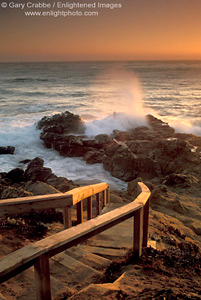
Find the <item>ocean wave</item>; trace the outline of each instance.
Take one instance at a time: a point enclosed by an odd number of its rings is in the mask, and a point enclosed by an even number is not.
[[[22,77],[20,78],[16,78],[11,80],[10,83],[13,83],[11,82],[15,83],[18,82],[16,83],[23,82],[21,83],[28,82],[48,82],[51,80],[44,78],[37,78],[29,77],[31,78],[26,77]]]
[[[31,159],[36,156],[40,156],[45,159],[45,164],[53,168],[58,176],[65,176],[70,179],[85,176],[92,179],[96,177],[96,172],[105,172],[92,166],[86,166],[85,162],[79,170],[80,160],[64,160],[55,152],[45,149],[39,138],[40,132],[36,130],[33,124],[45,115],[52,115],[56,112],[60,113],[67,110],[80,115],[87,121],[87,134],[91,136],[101,133],[111,133],[113,129],[126,130],[133,126],[146,125],[144,115],[149,113],[166,121],[178,131],[187,132],[201,135],[200,127],[200,103],[201,99],[199,78],[201,73],[201,62],[125,62],[124,66],[119,68],[119,64],[108,62],[67,63],[0,64],[0,77],[1,113],[0,144],[6,146],[10,145],[16,146],[16,152],[14,156],[1,157],[0,165],[3,171],[18,166],[20,158],[27,158]],[[141,89],[139,80],[143,84]],[[97,170],[93,174],[93,169]]]
[[[118,113],[114,112],[113,114],[101,119],[86,122],[86,129],[85,134],[90,137],[99,134],[111,134],[114,130],[118,130],[125,131],[135,127],[140,126],[147,125],[146,121],[145,116],[139,115],[135,115],[135,116],[124,113]]]
[[[30,96],[28,97],[32,96],[30,97],[35,96],[47,96],[47,93],[45,92],[36,92],[31,91],[27,92],[23,92],[19,93],[19,95],[24,96]]]
[[[32,159],[38,156],[42,158],[45,162],[45,166],[51,168],[54,173],[58,176],[62,176],[80,183],[81,182],[85,182],[93,180],[95,183],[102,182],[107,182],[112,187],[118,189],[127,187],[123,181],[113,177],[107,172],[103,168],[101,164],[90,165],[86,164],[83,160],[79,158],[75,158],[61,157],[58,152],[52,149],[46,149],[43,144],[39,137],[40,135],[40,131],[36,129],[35,123],[34,125],[27,126],[27,123],[16,119],[16,120],[11,123],[9,128],[4,127],[4,130],[0,131],[0,146],[6,146],[10,145],[15,147],[15,151],[14,155],[0,155],[0,172],[7,172],[14,168],[18,167],[23,168],[24,166],[19,162],[25,159]]]

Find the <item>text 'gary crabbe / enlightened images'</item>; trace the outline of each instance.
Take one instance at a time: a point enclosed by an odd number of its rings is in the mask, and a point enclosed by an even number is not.
[[[82,2],[63,2],[59,1],[51,3],[49,2],[38,2],[36,3],[29,1],[25,3],[21,2],[16,2],[10,1],[12,2],[2,2],[0,7],[6,9],[11,9],[24,10],[24,16],[32,16],[46,17],[48,16],[53,17],[57,17],[61,16],[65,17],[70,16],[99,16],[100,11],[110,10],[121,9],[123,5],[122,5],[121,1],[117,2],[108,2],[104,3],[100,2],[94,2],[90,3]]]

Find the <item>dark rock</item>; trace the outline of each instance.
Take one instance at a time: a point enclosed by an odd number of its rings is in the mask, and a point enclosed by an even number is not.
[[[29,196],[34,194],[35,195],[55,193],[62,192],[66,192],[78,186],[74,182],[63,177],[59,177],[52,173],[52,170],[43,166],[44,164],[43,159],[37,157],[30,161],[25,172],[19,168],[14,169],[7,173],[0,173],[0,199],[12,198]]]
[[[170,127],[167,123],[164,122],[159,119],[158,119],[151,115],[147,115],[146,118],[149,125],[152,129],[153,130],[158,133],[164,138],[171,137],[173,137],[175,132],[174,128]]]
[[[5,179],[1,179],[0,182],[1,184],[6,185],[8,186],[13,184],[12,180],[11,180],[7,178],[3,178]]]
[[[68,137],[68,135],[72,133],[79,134],[83,134],[85,130],[85,125],[79,116],[66,111],[65,113],[59,114],[54,115],[50,117],[44,117],[39,121],[37,125],[37,129],[42,129],[40,137],[44,142],[45,146],[48,148],[54,148],[59,151],[61,155],[70,156],[82,156],[75,152],[83,151],[74,148],[76,148],[82,146],[81,140],[77,137],[72,136]],[[73,144],[74,142],[74,147],[72,150]]]
[[[5,172],[0,172],[0,180],[5,179],[7,177],[7,173]]]
[[[178,213],[183,215],[187,213],[187,210],[185,206],[181,204],[182,203],[178,200],[180,199],[176,199],[168,203],[167,207],[172,210],[176,211]]]
[[[21,161],[20,162],[20,163],[25,164],[29,163],[31,160],[30,159],[26,159]]]
[[[89,164],[102,163],[105,156],[104,157],[104,152],[103,150],[99,150],[101,151],[94,149],[96,150],[91,150],[86,153],[83,158],[86,162],[87,163]]]
[[[150,115],[146,116],[148,126],[140,126],[124,132],[118,130],[114,130],[112,135],[102,134],[96,136],[95,139],[87,139],[86,136],[76,136],[68,134],[72,131],[71,125],[75,123],[73,127],[76,133],[84,133],[84,124],[80,118],[68,112],[64,112],[66,113],[53,116],[48,118],[44,117],[38,124],[38,128],[42,129],[41,138],[44,142],[46,147],[56,149],[61,155],[69,157],[82,157],[88,163],[103,163],[103,167],[114,176],[125,181],[130,181],[140,176],[144,180],[150,180],[156,177],[160,178],[175,173],[187,174],[190,172],[193,176],[200,171],[200,157],[199,153],[193,152],[193,146],[187,141],[176,137],[175,130],[166,123]]]
[[[191,229],[199,236],[201,236],[201,227],[199,227],[191,226]]]
[[[11,146],[6,146],[8,147],[0,147],[0,155],[3,154],[9,154],[13,155],[15,150],[15,147]]]
[[[122,203],[126,200],[121,197],[115,194],[114,195],[111,191],[110,196],[110,203]]]
[[[84,123],[78,115],[75,115],[67,111],[66,112],[59,114],[54,115],[50,117],[44,117],[39,121],[37,125],[37,129],[43,129],[44,132],[47,132],[59,134],[65,134],[74,133],[83,134],[85,130],[85,125]]]
[[[175,137],[179,139],[181,139],[187,141],[191,144],[195,146],[201,147],[201,138],[200,136],[196,136],[192,134],[179,133],[175,133]]]
[[[52,176],[52,172],[50,168],[47,168],[43,167],[44,162],[40,157],[39,159],[38,157],[34,159],[29,163],[25,172],[25,176],[27,180],[38,181],[46,182],[48,178],[49,178]]]
[[[142,182],[142,179],[140,178],[136,178],[135,180],[128,182],[127,188],[127,192],[130,196],[131,195],[135,198],[139,195],[141,191],[139,187],[138,182]]]
[[[157,187],[155,187],[154,190],[151,191],[150,202],[150,206],[153,208],[155,208],[155,206],[165,206],[168,202],[165,197],[161,194],[160,189]]]
[[[82,139],[83,146],[86,148],[96,149],[99,150],[104,148],[104,144],[95,139],[91,140],[84,139],[83,141]]]
[[[152,140],[150,141],[155,140],[161,138],[161,136],[159,132],[155,131],[154,130],[149,128],[145,126],[140,126],[136,128],[129,131],[130,135],[130,140]]]
[[[189,187],[193,185],[198,183],[198,179],[195,177],[191,175],[177,174],[169,174],[165,179],[164,183],[167,185],[172,186],[179,185],[181,187]]]
[[[65,133],[64,132],[64,127],[62,125],[58,124],[59,125],[51,125],[47,127],[44,127],[43,132],[46,133],[61,134]]]
[[[166,193],[168,192],[166,185],[160,185],[159,187],[161,192]]]
[[[25,172],[25,177],[26,175],[27,180],[30,180],[34,182],[39,181],[44,182],[47,184],[52,186],[58,190],[62,192],[66,192],[75,187],[77,187],[78,186],[73,183],[74,182],[63,177],[59,177],[52,173],[52,170],[43,166],[44,162],[42,159],[37,157],[30,162]]]
[[[24,174],[24,170],[20,168],[16,168],[12,170],[7,173],[7,178],[10,179],[13,183],[18,182],[20,182],[24,180],[25,179]]]
[[[118,141],[122,141],[124,142],[132,139],[131,134],[128,132],[127,131],[113,130],[113,137]]]
[[[32,196],[32,193],[29,192],[24,190],[22,187],[17,187],[16,189],[16,187],[4,185],[0,184],[0,199],[4,199],[13,198],[23,197]]]
[[[144,140],[131,140],[133,141],[128,141],[126,144],[131,152],[135,154],[137,159],[136,170],[138,171],[138,175],[143,177],[144,179],[148,179],[152,178],[156,176],[161,176],[161,168],[156,158],[155,150],[156,146],[156,143],[152,141]]]
[[[181,140],[173,138],[174,139],[168,139],[164,140],[162,139],[157,142],[156,145],[157,148],[160,149],[162,155],[168,156],[169,158],[174,159],[178,157],[178,156],[185,155],[185,156],[188,155],[192,156],[191,153],[192,153],[191,150],[192,149],[189,143],[183,140]]]
[[[44,163],[44,160],[38,157],[37,157],[33,159],[32,159],[27,167],[28,170],[28,168],[37,167],[43,167]]]
[[[132,150],[126,144],[118,143],[113,141],[113,143],[108,146],[105,151],[106,156],[103,163],[104,168],[108,171],[114,176],[126,181],[131,181],[137,177],[141,177],[146,180],[148,180],[156,176],[159,176],[161,173],[160,167],[155,160],[154,155],[146,152],[146,148],[140,145],[140,140],[136,144],[134,140],[134,142],[141,150],[134,151],[138,153],[137,156]],[[132,142],[126,143],[130,146]],[[147,148],[152,151],[149,146]],[[127,173],[124,176],[123,173]]]
[[[83,146],[83,142],[82,142],[81,138],[71,135],[67,135],[69,136],[59,137],[55,138],[54,145],[54,147],[61,155],[69,157],[80,157],[84,155],[89,149]]]
[[[72,181],[73,180],[68,180],[67,178],[63,177],[59,177],[54,174],[52,174],[52,176],[47,179],[46,183],[52,186],[61,192],[66,192],[74,188],[78,187],[79,186]]]
[[[108,144],[112,142],[113,139],[108,135],[106,134],[100,134],[96,136],[95,139],[100,145],[104,144]]]
[[[49,185],[46,183],[38,181],[34,182],[32,181],[28,181],[24,187],[24,189],[28,192],[33,193],[31,194],[35,196],[38,195],[43,195],[59,193],[61,192],[57,190],[57,189],[50,185]]]
[[[55,134],[56,133],[48,132],[42,132],[40,136],[40,139],[43,140],[44,143],[47,148],[52,148],[54,144],[56,138],[60,136]]]
[[[191,145],[187,142],[183,140],[175,139],[163,139],[156,141],[153,154],[156,162],[158,166],[160,166],[161,173],[162,175],[166,175],[174,173],[182,173],[191,172],[190,169],[194,169],[195,173],[196,171],[196,167],[197,169],[200,164],[200,160],[199,155],[191,151],[192,149]]]
[[[153,157],[154,153],[155,146],[155,142],[154,142],[147,140],[134,140],[126,142],[126,144],[130,150],[134,153],[138,155],[143,154],[144,154],[148,157]]]
[[[132,180],[136,178],[138,174],[137,169],[136,171],[137,164],[137,160],[136,156],[126,147],[115,143],[111,145],[106,149],[106,155],[107,155],[103,162],[103,165],[105,169],[111,173],[111,175],[121,179],[127,182]]]

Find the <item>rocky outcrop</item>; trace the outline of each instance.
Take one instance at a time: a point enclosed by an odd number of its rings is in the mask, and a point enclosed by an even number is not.
[[[14,154],[15,149],[16,148],[12,146],[9,146],[5,147],[0,147],[0,155],[3,154],[12,154],[10,155]]]
[[[61,155],[71,157],[82,157],[88,164],[98,163],[102,163],[104,168],[111,173],[111,175],[128,182],[140,177],[144,180],[148,180],[155,177],[162,178],[171,174],[190,174],[193,176],[200,177],[195,175],[200,172],[200,153],[195,151],[191,140],[199,144],[199,140],[192,135],[187,135],[188,139],[185,141],[185,135],[175,134],[175,130],[166,123],[150,115],[146,116],[148,126],[141,126],[125,131],[114,130],[112,135],[101,134],[94,137],[94,139],[89,139],[83,135],[76,136],[71,134],[69,130],[61,130],[60,125],[63,129],[63,120],[65,114],[69,118],[75,118],[77,123],[82,124],[79,117],[66,112],[66,113],[48,118],[44,118],[38,123],[38,128],[42,128],[41,138],[47,147],[51,147],[57,150]],[[82,125],[82,130],[76,133],[84,132]],[[57,125],[57,130],[54,129]]]
[[[168,175],[165,179],[164,184],[168,185],[169,186],[176,186],[185,187],[189,187],[194,184],[196,184],[198,183],[198,179],[195,177],[191,175],[179,174],[173,174],[175,173]]]
[[[27,191],[21,187],[18,186],[18,187],[6,185],[0,183],[0,199],[16,198],[21,197],[25,197],[33,195],[33,194]]]
[[[128,183],[127,188],[127,192],[128,194],[133,196],[134,199],[139,195],[141,191],[139,186],[138,183],[138,182],[142,182],[142,179],[140,178],[136,178],[136,179],[129,182]]]
[[[33,181],[29,181],[25,184],[24,188],[28,193],[29,191],[32,195],[36,196],[37,195],[42,195],[53,194],[60,193],[60,191],[52,186],[47,184],[47,183],[42,182],[38,181],[34,182]]]
[[[7,179],[11,180],[12,183],[20,182],[25,180],[24,171],[24,170],[20,168],[16,168],[12,170],[7,173],[6,178],[9,178]]]
[[[149,125],[154,132],[159,134],[159,135],[164,137],[165,138],[171,137],[173,136],[175,132],[174,128],[170,127],[168,124],[157,118],[151,115],[147,115],[146,118]]]
[[[8,172],[0,173],[0,199],[23,197],[34,195],[50,194],[54,193],[65,192],[77,187],[77,185],[73,183],[74,182],[63,177],[59,177],[52,173],[52,170],[43,166],[45,162],[41,158],[37,157],[30,161],[25,171],[19,168],[14,169]]]
[[[189,142],[191,144],[197,147],[201,147],[201,138],[200,136],[196,136],[192,134],[178,133],[176,133],[175,136],[176,137],[179,139],[185,140]]]
[[[43,130],[42,134],[41,135],[41,139],[44,140],[46,147],[50,148],[54,142],[55,138],[57,139],[61,136],[63,136],[74,133],[75,134],[83,134],[85,130],[85,125],[84,123],[78,115],[75,115],[67,111],[61,114],[57,114],[50,117],[44,117],[39,121],[37,125],[37,129],[39,129]]]
[[[27,181],[34,181],[32,182],[40,181],[52,186],[57,189],[61,192],[65,192],[75,187],[77,187],[77,185],[73,183],[74,182],[63,177],[59,177],[52,173],[52,170],[43,166],[44,165],[44,161],[40,158],[37,157],[34,159],[29,163],[25,172],[25,177]]]
[[[52,170],[49,168],[43,167],[44,162],[42,158],[37,157],[31,161],[28,165],[25,172],[25,176],[27,180],[38,181],[46,182],[49,177],[51,177],[52,173]]]
[[[108,147],[107,148],[105,154],[106,152],[106,157],[104,160],[103,165],[106,170],[110,172],[112,176],[119,178],[125,181],[130,181],[137,177],[137,170],[136,172],[137,167],[137,163],[138,163],[136,155],[129,150],[126,146],[120,145],[118,143],[114,143]]]

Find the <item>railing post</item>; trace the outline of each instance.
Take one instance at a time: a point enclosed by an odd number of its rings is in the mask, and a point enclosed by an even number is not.
[[[68,228],[72,227],[71,211],[71,206],[67,206],[63,208],[63,217],[64,229],[68,229]]]
[[[108,188],[106,190],[106,202],[109,203],[110,203],[110,188],[108,185]]]
[[[103,197],[102,209],[103,208],[106,206],[107,200],[106,190],[105,189],[102,193]]]
[[[88,220],[92,219],[92,196],[91,196],[87,198],[87,218]]]
[[[77,222],[78,224],[83,223],[83,202],[81,199],[81,201],[77,203]]]
[[[51,300],[51,295],[50,278],[49,263],[49,259],[48,254],[44,254],[44,255],[39,256],[34,266],[35,270],[36,290],[37,300]]]
[[[133,243],[133,248],[134,256],[137,258],[141,256],[142,252],[143,233],[143,208],[140,208],[134,212],[134,226]]]
[[[99,215],[100,213],[100,193],[96,194],[96,215]]]
[[[142,246],[145,247],[147,247],[148,237],[148,230],[149,214],[149,202],[150,200],[148,199],[144,207],[143,225],[143,242]]]

